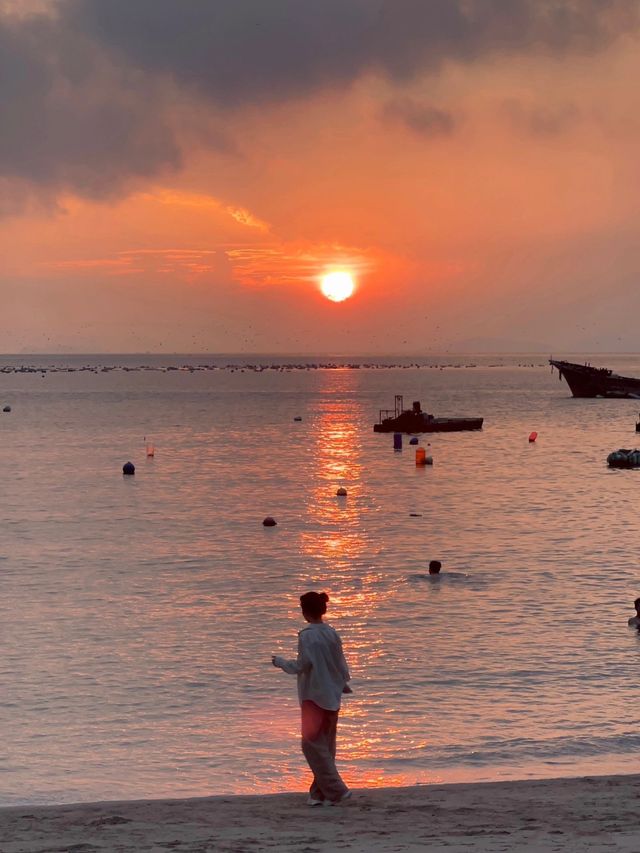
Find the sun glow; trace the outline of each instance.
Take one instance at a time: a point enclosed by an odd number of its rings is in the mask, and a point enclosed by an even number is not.
[[[339,272],[333,272],[326,275],[322,278],[321,287],[321,291],[328,299],[336,302],[340,302],[346,300],[353,294],[355,287],[352,276],[348,272],[341,271]]]

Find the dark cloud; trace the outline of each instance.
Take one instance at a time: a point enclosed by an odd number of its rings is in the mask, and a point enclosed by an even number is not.
[[[180,136],[174,123],[176,102],[199,98],[201,114],[207,113],[206,104],[223,110],[308,96],[327,87],[345,87],[367,71],[384,75],[399,83],[420,74],[437,71],[446,61],[469,63],[501,53],[545,52],[557,55],[594,52],[637,24],[638,0],[322,0],[56,0],[49,15],[0,16],[0,179],[21,187],[25,182],[54,193],[65,188],[96,198],[122,192],[132,182],[180,165]],[[395,107],[397,116],[419,133],[450,132],[453,119],[447,112],[406,103]],[[225,130],[218,119],[219,130],[209,123],[210,143],[220,147]]]
[[[428,137],[443,136],[449,136],[456,130],[457,120],[452,112],[431,105],[423,104],[411,99],[399,99],[387,103],[382,112],[382,118],[386,121],[394,121],[402,124],[414,132]]]
[[[469,62],[496,52],[544,51],[561,54],[571,51],[594,51],[638,23],[638,0],[422,0],[170,0],[66,0],[63,11],[68,28],[78,30],[137,68],[169,74],[179,83],[192,86],[218,103],[233,106],[249,102],[277,100],[302,95],[326,85],[347,84],[369,69],[402,79],[436,68],[446,60]]]
[[[366,34],[375,24],[377,2],[369,0],[179,0],[69,0],[62,8],[67,27],[88,36],[126,62],[145,71],[165,73],[182,85],[190,86],[222,105],[232,106],[255,101],[273,101],[304,94],[333,82],[355,79],[366,62]]]
[[[574,52],[591,53],[603,48],[620,35],[638,26],[640,8],[636,0],[384,0],[372,38],[372,60],[387,73],[398,78],[408,78],[419,72],[436,68],[445,61],[472,62],[495,54],[540,53],[562,55]]]
[[[123,73],[100,60],[93,45],[70,34],[49,18],[38,18],[19,23],[0,19],[0,175],[8,195],[15,193],[17,202],[29,183],[36,184],[41,191],[54,193],[67,188],[91,197],[103,197],[118,194],[131,179],[148,177],[167,167],[178,167],[181,153],[160,108],[161,98],[155,83],[132,72]]]
[[[569,102],[557,105],[529,105],[511,99],[504,102],[501,107],[501,112],[515,129],[520,132],[528,135],[540,137],[559,135],[572,129],[582,120],[582,115],[577,105]]]

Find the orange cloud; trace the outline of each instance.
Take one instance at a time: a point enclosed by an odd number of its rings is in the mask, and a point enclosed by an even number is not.
[[[260,220],[248,211],[242,208],[234,208],[228,205],[225,209],[234,220],[245,226],[262,231],[268,231],[270,226]]]
[[[227,255],[232,265],[234,276],[241,283],[253,287],[272,284],[315,281],[324,273],[336,268],[348,270],[357,277],[372,271],[378,263],[374,252],[341,246],[279,243],[281,244],[253,245],[227,248]]]
[[[241,225],[261,231],[269,231],[270,226],[261,220],[250,211],[241,207],[225,204],[214,196],[166,189],[161,189],[153,192],[143,193],[141,197],[150,201],[172,206],[181,206],[200,209],[222,210]]]
[[[127,277],[131,275],[154,274],[169,275],[189,281],[212,273],[217,267],[215,262],[216,256],[226,256],[230,264],[233,278],[239,283],[253,288],[270,285],[304,283],[317,280],[326,272],[336,268],[348,270],[357,278],[375,270],[380,260],[372,251],[368,253],[339,246],[303,246],[281,243],[234,245],[230,244],[208,249],[135,249],[120,251],[114,257],[74,258],[42,263],[48,271],[70,274],[94,271],[109,276]]]
[[[219,252],[209,249],[140,249],[123,251],[111,258],[90,258],[62,260],[44,265],[50,270],[82,273],[88,270],[94,270],[106,275],[124,277],[143,274],[163,274],[190,279],[210,273],[213,268],[212,259]]]
[[[227,204],[212,195],[165,188],[158,188],[121,202],[105,223],[107,211],[101,206],[71,198],[64,201],[65,216],[47,220],[41,232],[44,258],[31,263],[31,269],[66,275],[84,275],[89,272],[109,277],[148,276],[160,275],[190,282],[207,277],[222,269],[239,284],[254,288],[266,285],[304,284],[317,281],[322,274],[334,269],[346,269],[359,279],[374,272],[385,262],[379,250],[335,243],[297,240],[277,240],[267,223],[243,206]],[[86,254],[91,247],[101,249],[96,255]],[[25,234],[16,225],[19,238]],[[46,251],[47,241],[52,252]],[[82,255],[75,254],[80,247]]]

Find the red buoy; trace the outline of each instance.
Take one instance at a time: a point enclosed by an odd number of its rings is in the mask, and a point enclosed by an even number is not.
[[[534,443],[536,441],[538,434],[536,431],[532,431],[534,432],[531,432],[528,439],[530,443]]]

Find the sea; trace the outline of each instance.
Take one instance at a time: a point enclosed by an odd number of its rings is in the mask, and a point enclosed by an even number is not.
[[[636,772],[640,735],[640,634],[626,624],[640,591],[640,471],[607,469],[607,453],[640,445],[635,429],[640,401],[573,398],[542,355],[446,355],[425,357],[76,355],[0,356],[0,426],[0,805],[197,796],[303,790],[310,779],[301,751],[295,679],[272,667],[271,654],[296,655],[300,594],[313,589],[330,595],[328,621],[340,632],[352,674],[353,695],[345,697],[339,726],[338,767],[352,788]],[[417,468],[408,435],[397,452],[391,435],[372,432],[380,410],[393,408],[396,394],[438,416],[484,417],[483,431],[421,436],[434,465]],[[640,377],[640,356],[579,355],[570,357]],[[434,558],[444,565],[438,579],[428,576],[427,565]],[[122,476],[127,460],[135,465],[135,476]]]

